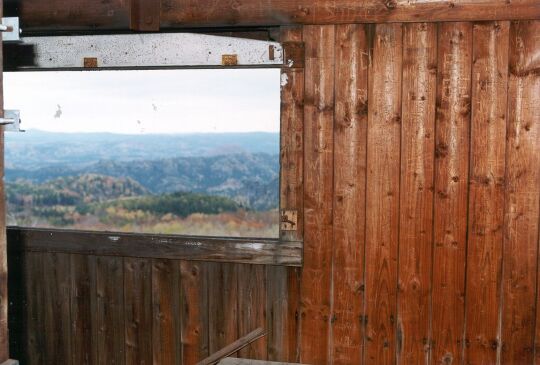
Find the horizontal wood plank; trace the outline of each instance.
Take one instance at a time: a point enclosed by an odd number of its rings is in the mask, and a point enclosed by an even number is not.
[[[343,24],[365,22],[373,23],[392,22],[503,20],[536,19],[540,18],[540,3],[536,0],[519,0],[515,1],[499,0],[490,1],[474,0],[385,1],[375,0],[272,0],[162,0],[160,14],[155,14],[157,7],[151,7],[151,18],[144,17],[142,30],[155,29],[154,23],[159,21],[161,29],[209,27],[252,26],[266,26],[304,24],[320,25],[325,24]],[[78,0],[67,1],[61,0],[6,0],[7,15],[20,17],[25,31],[77,30],[130,29],[131,16],[137,13],[139,1],[110,0],[106,1]]]
[[[41,229],[29,229],[9,228],[10,231],[20,230],[19,241],[18,245],[12,245],[11,249],[38,252],[67,253],[89,255],[152,258],[179,259],[243,263],[294,266],[300,266],[302,261],[302,243],[295,241],[282,241],[275,239],[232,238],[162,235],[77,231]]]

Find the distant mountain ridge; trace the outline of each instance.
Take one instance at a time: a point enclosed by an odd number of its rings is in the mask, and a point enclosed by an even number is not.
[[[37,184],[42,184],[46,182],[53,185],[55,179],[63,178],[79,180],[73,177],[98,175],[128,179],[140,185],[142,189],[154,194],[181,192],[201,193],[228,197],[251,209],[258,210],[265,210],[277,208],[278,202],[279,178],[279,159],[278,155],[258,154],[243,154],[202,157],[182,157],[167,159],[135,161],[102,161],[86,166],[63,166],[45,167],[33,170],[7,168],[5,172],[7,182],[11,182],[22,179]]]
[[[118,161],[151,160],[180,157],[204,157],[245,153],[249,154],[258,153],[266,153],[271,155],[279,153],[279,133],[252,132],[248,133],[212,133],[190,134],[148,134],[134,135],[103,133],[59,133],[30,130],[24,133],[5,134],[5,159],[6,167],[20,169],[37,169],[48,166],[63,166],[68,165],[72,167],[92,164],[102,160]]]
[[[5,174],[7,182],[23,179],[43,189],[60,179],[65,183],[79,184],[89,191],[94,189],[97,195],[105,193],[100,190],[106,187],[100,179],[113,178],[126,180],[125,185],[135,188],[136,183],[149,194],[167,194],[184,192],[226,197],[251,210],[264,210],[278,208],[279,172],[279,133],[251,133],[144,135],[125,135],[102,133],[55,133],[32,130],[26,133],[6,135],[6,163]],[[91,180],[94,175],[101,176],[96,180]]]

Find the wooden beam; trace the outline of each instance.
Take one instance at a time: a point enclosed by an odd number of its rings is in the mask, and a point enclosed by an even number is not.
[[[130,8],[130,29],[136,31],[159,31],[160,27],[160,12],[161,0],[132,0]]]
[[[188,236],[162,235],[119,233],[40,229],[29,229],[9,228],[10,237],[17,238],[10,242],[10,250],[23,250],[37,252],[47,252],[128,257],[196,260],[226,262],[276,265],[293,266],[300,266],[302,262],[302,241],[282,241],[274,239],[227,238]]]
[[[318,25],[325,24],[340,24],[366,22],[370,23],[383,22],[418,22],[540,19],[540,3],[536,0],[520,0],[516,1],[498,0],[491,1],[471,0],[431,0],[418,2],[367,0],[363,1],[351,0],[273,0],[239,0],[235,1],[219,0],[161,0],[161,10],[159,15],[154,13],[158,7],[150,5],[151,10],[142,20],[138,14],[142,14],[137,8],[133,11],[129,1],[117,0],[102,1],[82,0],[6,0],[9,15],[21,16],[23,29],[27,31],[40,31],[74,29],[130,29],[130,25],[134,25],[133,17],[137,15],[136,30],[156,30],[156,18],[160,19],[160,29],[238,26],[258,26],[308,24]],[[136,0],[133,4],[154,4],[155,1]]]

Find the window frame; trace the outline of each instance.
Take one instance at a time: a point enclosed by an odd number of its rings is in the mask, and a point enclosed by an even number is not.
[[[280,138],[279,199],[280,225],[278,238],[249,238],[196,236],[177,234],[173,235],[63,229],[33,228],[14,226],[8,227],[8,236],[11,242],[18,242],[16,250],[40,252],[68,253],[73,254],[194,260],[289,266],[302,266],[303,235],[303,126],[304,72],[304,54],[301,33],[297,28],[285,27],[280,29],[279,40],[283,49],[283,64],[275,65],[251,65],[247,66],[227,65],[220,67],[195,67],[205,69],[222,68],[281,68]],[[191,67],[151,67],[151,69],[174,69],[195,68]],[[138,70],[150,69],[147,67],[125,67],[121,69]],[[240,37],[249,38],[249,32],[242,31]],[[82,69],[92,72],[103,68]],[[260,31],[252,37],[260,40]],[[234,36],[234,32],[226,32],[227,36]],[[34,70],[34,72],[46,72],[51,70]]]

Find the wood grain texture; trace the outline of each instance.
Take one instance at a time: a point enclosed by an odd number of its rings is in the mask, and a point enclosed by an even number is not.
[[[4,126],[0,127],[0,363],[9,359],[9,339],[8,316],[8,264],[7,247],[6,224],[6,208],[5,195],[4,172]],[[0,66],[0,117],[4,117],[3,69],[3,51],[0,49],[0,62],[2,66]],[[3,17],[3,1],[0,0],[0,18]]]
[[[26,340],[24,353],[29,364],[43,364],[44,360],[45,336],[44,319],[45,315],[44,296],[43,254],[37,253],[26,253],[24,260],[25,292],[27,308],[26,310],[25,331]]]
[[[389,22],[401,22],[474,20],[525,19],[534,19],[540,17],[540,5],[532,0],[523,0],[509,3],[501,0],[485,2],[470,0],[459,0],[451,3],[437,0],[418,2],[406,2],[398,1],[382,2],[374,0],[361,1],[349,0],[334,1],[328,0],[274,0],[270,2],[263,0],[239,0],[235,2],[210,0],[164,0],[162,6],[162,27],[216,26],[310,24],[336,24],[368,22],[376,23]]]
[[[44,293],[43,302],[39,304],[44,306],[44,316],[43,320],[44,326],[44,348],[39,349],[43,354],[43,362],[47,364],[64,363],[68,364],[71,360],[71,339],[70,292],[70,259],[69,255],[52,253],[43,256],[43,277]],[[50,333],[54,333],[54,336],[49,336]]]
[[[98,2],[86,0],[72,0],[68,1],[60,0],[49,0],[45,1],[37,0],[4,0],[8,16],[19,16],[21,20],[21,27],[27,28],[28,31],[39,31],[59,29],[129,29],[130,15],[130,2],[123,0],[115,0],[103,2]]]
[[[506,182],[504,242],[503,295],[502,360],[503,364],[518,364],[533,363],[535,307],[537,280],[537,267],[540,189],[540,155],[538,151],[540,138],[540,82],[538,53],[540,48],[540,22],[515,22],[510,25],[508,93],[508,121],[506,155]]]
[[[180,28],[244,26],[266,26],[304,24],[319,25],[328,24],[372,23],[395,22],[501,20],[536,19],[540,18],[540,6],[536,0],[517,0],[509,2],[504,0],[487,1],[473,0],[458,0],[450,2],[442,0],[435,0],[416,2],[366,0],[361,2],[354,0],[274,0],[270,2],[266,0],[239,0],[232,2],[228,0],[161,0],[161,29]],[[122,29],[128,30],[130,26],[131,2],[120,0],[101,2],[89,0],[74,0],[67,2],[60,0],[5,0],[9,16],[21,16],[23,27],[28,32],[74,29],[87,30],[91,29],[106,30]],[[156,21],[154,16],[150,21],[152,25]],[[143,24],[148,20],[143,17]],[[152,6],[152,12],[157,11]]]
[[[301,287],[300,330],[300,362],[318,364],[325,364],[330,360],[327,341],[330,327],[332,243],[332,208],[333,186],[333,135],[334,113],[334,70],[335,26],[307,26],[303,29],[306,55],[305,68],[304,147],[304,262]]]
[[[267,284],[265,267],[260,265],[238,265],[238,334],[242,336],[258,328],[266,329],[266,298]],[[260,360],[267,360],[267,339],[264,337],[239,350],[238,356],[242,358]]]
[[[266,336],[266,332],[263,328],[259,327],[219,350],[214,353],[207,358],[197,363],[196,365],[213,365],[218,363],[222,359],[232,355],[233,354],[238,353],[247,346],[258,340],[263,337]],[[255,360],[243,360],[250,362]]]
[[[370,67],[368,98],[370,102],[368,117],[367,155],[366,228],[366,294],[366,308],[365,313],[367,317],[365,351],[365,363],[389,364],[395,362],[396,350],[396,317],[399,217],[400,171],[401,90],[402,66],[402,25],[398,24],[376,25],[373,43],[372,60]]]
[[[293,42],[305,41],[306,68],[283,69],[289,80],[283,88],[282,126],[285,130],[281,198],[287,208],[306,208],[298,231],[282,232],[282,238],[305,239],[304,268],[237,264],[253,256],[234,253],[235,263],[205,262],[227,258],[226,249],[211,248],[217,241],[209,239],[193,261],[177,261],[190,239],[151,235],[133,239],[123,235],[10,229],[10,267],[20,257],[22,276],[10,286],[24,289],[23,295],[10,297],[23,315],[24,346],[23,351],[30,364],[49,364],[48,358],[61,358],[66,348],[56,345],[70,339],[71,363],[88,363],[95,352],[96,364],[124,364],[138,362],[194,364],[253,329],[252,325],[266,324],[266,346],[256,342],[239,355],[308,364],[429,364],[531,364],[540,362],[539,218],[540,214],[540,140],[539,21],[509,22],[308,26],[302,39],[299,28],[287,29]],[[364,36],[370,68],[364,72],[358,55]],[[364,82],[368,85],[367,126],[362,95]],[[227,244],[246,247],[260,241],[232,240]],[[147,262],[146,266],[124,270],[124,262]],[[366,255],[363,251],[362,229],[366,229]],[[51,257],[68,257],[60,265]],[[358,300],[364,282],[365,301]],[[363,200],[362,180],[368,199]]]
[[[209,353],[212,354],[232,343],[247,333],[239,334],[238,329],[238,265],[233,264],[209,263],[208,284],[208,293]]]
[[[20,243],[15,249],[19,250],[23,249],[33,251],[94,255],[147,258],[182,259],[261,264],[300,266],[302,261],[302,243],[298,241],[282,241],[275,239],[229,238],[190,236],[141,234],[42,229],[25,228],[20,231]]]
[[[364,277],[365,207],[366,169],[368,74],[369,60],[368,25],[341,25],[336,28],[336,61],[336,65],[335,98],[334,150],[333,245],[333,264],[332,279],[333,283],[332,314],[332,340],[330,344],[329,353],[334,364],[345,364],[360,363],[362,358],[363,326]]]
[[[281,71],[282,75],[280,118],[280,132],[281,136],[280,147],[280,210],[295,210],[297,214],[297,226],[295,231],[280,231],[281,240],[296,241],[302,240],[303,234],[303,182],[304,160],[304,69],[296,67],[293,63],[293,67],[284,66]],[[285,43],[289,42],[302,43],[302,27],[284,27],[281,31],[281,41]]]
[[[472,23],[440,23],[438,35],[438,60],[435,168],[434,236],[433,289],[432,293],[433,321],[432,327],[433,343],[432,362],[437,363],[452,364],[461,362],[463,352],[466,249],[468,193],[469,147],[471,88]]]
[[[209,338],[208,307],[209,299],[208,295],[209,279],[209,268],[211,264],[198,262],[182,261],[180,263],[181,284],[180,311],[181,320],[182,364],[194,364],[203,359],[209,356]]]
[[[397,358],[399,364],[429,364],[430,345],[431,283],[433,232],[433,199],[436,83],[437,67],[437,25],[428,23],[404,24],[403,37],[403,62],[401,152],[400,213],[398,287],[398,337]]]
[[[304,69],[293,65],[292,69],[286,66],[282,70],[282,79],[286,79],[286,84],[281,87],[281,128],[280,209],[296,210],[298,215],[296,231],[280,231],[280,238],[287,240],[302,240],[304,228],[303,210],[304,206],[303,186],[304,156]],[[293,270],[295,274],[289,275],[290,270],[281,266],[266,266],[267,283],[266,310],[268,335],[266,336],[267,346],[267,355],[269,360],[296,359],[298,343],[297,313],[299,294],[299,285],[298,270]],[[302,27],[282,27],[281,32],[281,41],[301,43],[303,39]]]
[[[124,304],[124,267],[122,258],[106,257],[97,257],[96,259],[97,317],[97,322],[98,332],[97,343],[98,359],[97,364],[102,365],[108,364],[121,365],[125,364],[125,327]]]
[[[178,261],[171,260],[153,259],[152,264],[151,282],[152,294],[152,342],[153,364],[161,364],[180,365],[182,357],[181,350],[181,326],[180,303],[180,267]]]
[[[467,259],[466,306],[466,349],[465,354],[466,362],[472,364],[493,364],[497,362],[500,344],[499,331],[499,311],[501,307],[501,281],[503,238],[505,155],[507,92],[508,50],[509,22],[486,22],[473,25],[472,113],[471,127],[468,240]]]
[[[9,295],[8,316],[9,340],[10,358],[17,359],[22,363],[27,363],[26,343],[27,343],[28,300],[26,293],[29,283],[26,274],[26,257],[24,252],[14,252],[12,249],[13,243],[18,242],[18,234],[12,234],[7,237],[7,249],[9,265],[8,268],[8,291]]]
[[[126,364],[150,364],[152,361],[152,296],[151,288],[152,284],[151,278],[152,270],[151,260],[126,258],[124,261],[124,283],[123,287],[124,291],[125,325],[125,346]]]
[[[70,274],[71,286],[71,319],[72,325],[70,334],[72,351],[72,364],[91,365],[97,363],[97,338],[98,334],[97,321],[97,301],[96,292],[97,288],[96,275],[96,256],[70,255],[71,275]]]
[[[131,0],[130,7],[130,29],[136,31],[150,31],[155,32],[160,30],[161,0]]]

